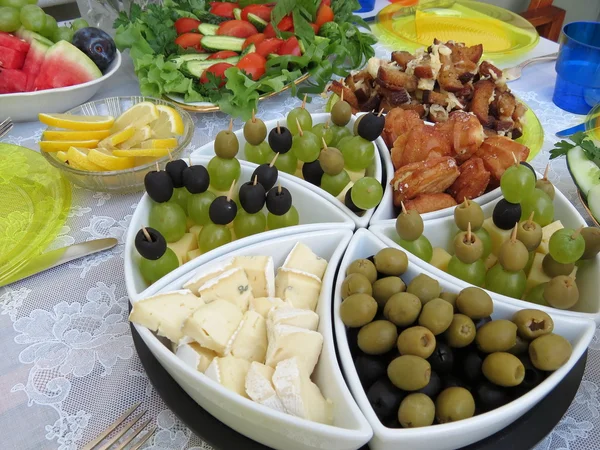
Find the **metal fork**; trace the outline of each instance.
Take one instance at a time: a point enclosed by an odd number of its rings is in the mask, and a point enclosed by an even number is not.
[[[125,438],[124,442],[117,443],[144,415],[148,411],[143,411],[137,415],[130,421],[127,424],[126,421],[141,404],[140,401],[126,411],[110,425],[99,435],[80,450],[109,450],[122,450],[131,444],[130,450],[139,450],[144,444],[155,432],[157,427],[153,425],[134,445],[132,442],[144,429],[152,419],[150,417],[143,422]],[[124,425],[115,435],[99,446],[114,430],[118,428],[122,424]]]
[[[14,124],[13,123],[11,118],[7,117],[6,119],[1,122],[0,123],[0,139],[4,136],[12,129]]]
[[[516,66],[509,68],[503,70],[503,75],[507,82],[513,81],[518,79],[521,77],[523,69],[530,64],[545,61],[551,61],[557,59],[559,53],[551,54],[532,58],[525,61]]]

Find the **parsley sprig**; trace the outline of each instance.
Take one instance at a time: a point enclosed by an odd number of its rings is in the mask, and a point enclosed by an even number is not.
[[[554,148],[550,152],[550,159],[554,159],[561,156],[566,156],[569,150],[577,146],[581,147],[584,152],[589,159],[599,165],[600,165],[600,150],[585,132],[579,132],[569,137],[570,141],[562,140],[556,143]]]

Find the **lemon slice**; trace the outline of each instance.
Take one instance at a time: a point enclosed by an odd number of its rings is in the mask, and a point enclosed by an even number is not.
[[[110,149],[116,147],[117,145],[122,143],[133,137],[136,131],[136,129],[132,127],[127,127],[122,130],[115,133],[100,141],[98,147]]]
[[[131,157],[124,157],[114,156],[108,149],[97,148],[99,149],[90,149],[87,155],[88,160],[93,163],[102,167],[107,170],[123,170],[131,168],[135,166],[135,159]]]
[[[67,154],[69,164],[77,168],[81,168],[82,170],[93,171],[103,171],[104,169],[100,166],[92,162],[88,158],[88,149],[84,148],[77,148],[72,146],[68,149]]]
[[[136,147],[140,147],[141,142],[145,141],[151,138],[152,132],[151,127],[147,125],[139,128],[136,128],[133,136],[119,145],[117,146],[121,149],[127,149]]]
[[[140,148],[144,149],[151,148],[167,148],[172,149],[177,147],[178,143],[177,138],[165,138],[163,139],[151,139],[141,142]]]
[[[134,149],[117,149],[113,150],[113,155],[117,156],[140,157],[160,157],[165,156],[169,154],[169,149],[163,148],[152,148],[146,149],[136,148]]]
[[[87,148],[96,148],[99,142],[98,140],[86,140],[82,141],[39,141],[40,150],[47,152],[67,151],[70,147]]]
[[[62,151],[58,151],[56,154],[57,159],[64,163],[67,162],[68,158],[68,156],[66,152]]]
[[[184,131],[184,124],[181,115],[174,109],[165,105],[157,105],[156,107],[159,112],[159,117],[151,124],[153,137],[159,139],[170,138],[176,135],[182,135]]]
[[[156,105],[150,102],[141,102],[128,109],[115,120],[111,130],[114,133],[122,130],[129,126],[136,128],[140,128],[154,121],[159,118],[159,112]]]
[[[81,131],[89,130],[93,131],[100,130],[109,130],[115,121],[112,116],[92,116],[64,114],[48,114],[40,113],[38,116],[39,121],[46,125],[65,129]]]
[[[89,131],[79,131],[57,130],[45,130],[42,135],[42,140],[57,141],[69,141],[92,140],[101,140],[109,136],[110,132],[109,130]]]

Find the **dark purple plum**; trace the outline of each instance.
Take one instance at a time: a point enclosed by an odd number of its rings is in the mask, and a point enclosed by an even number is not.
[[[72,44],[78,48],[88,56],[97,66],[103,72],[107,69],[114,59],[116,55],[116,46],[111,36],[102,30],[92,27],[88,27],[77,30],[73,35]]]

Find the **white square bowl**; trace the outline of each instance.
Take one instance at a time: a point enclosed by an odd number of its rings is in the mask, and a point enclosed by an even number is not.
[[[326,397],[334,401],[334,425],[324,425],[272,410],[228,390],[202,373],[192,369],[181,360],[147,328],[135,324],[138,332],[150,350],[160,363],[188,394],[202,407],[220,421],[251,439],[278,450],[302,450],[315,449],[338,450],[355,450],[368,442],[372,435],[372,430],[354,401],[345,383],[336,359],[331,320],[331,294],[338,265],[352,236],[352,229],[346,229],[314,231],[283,236],[240,248],[222,255],[201,266],[189,267],[180,277],[161,287],[153,286],[146,291],[145,296],[179,289],[196,274],[196,269],[203,271],[231,257],[241,255],[268,255],[273,257],[276,269],[282,265],[286,257],[297,242],[302,242],[328,261],[316,312],[320,315],[318,331],[324,336],[323,351],[312,377]]]
[[[491,436],[519,418],[550,393],[569,372],[584,353],[594,335],[595,325],[593,321],[583,318],[569,317],[552,312],[555,332],[569,340],[573,348],[572,355],[565,365],[551,374],[540,385],[521,397],[500,408],[468,419],[446,424],[410,429],[393,429],[383,426],[375,414],[368,400],[355,368],[349,346],[345,327],[341,320],[339,313],[341,302],[341,287],[347,267],[356,259],[368,257],[389,246],[368,230],[361,229],[356,232],[351,241],[341,262],[334,292],[333,311],[334,327],[338,351],[345,377],[355,399],[374,431],[374,435],[369,444],[370,450],[395,450],[399,449],[422,450],[451,450],[463,447]],[[407,284],[416,276],[423,273],[438,279],[442,290],[454,293],[459,292],[464,287],[429,272],[422,267],[417,266],[410,261],[407,272],[401,277]],[[516,305],[503,302],[497,295],[492,293],[494,304],[493,319],[511,318],[514,313],[522,308]]]

